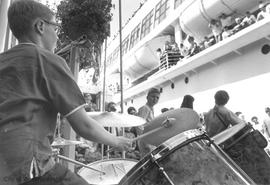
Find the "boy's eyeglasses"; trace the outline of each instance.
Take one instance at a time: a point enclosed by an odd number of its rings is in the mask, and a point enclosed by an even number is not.
[[[60,30],[58,29],[61,28],[61,25],[55,22],[52,22],[45,19],[42,19],[45,23],[55,26],[55,31],[56,31]]]

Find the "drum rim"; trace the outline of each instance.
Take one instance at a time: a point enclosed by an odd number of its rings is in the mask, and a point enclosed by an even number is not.
[[[143,157],[137,164],[133,166],[125,176],[120,180],[119,185],[127,183],[127,179],[128,180],[133,176],[137,179],[133,179],[136,180],[144,174],[145,173],[139,172],[142,169],[149,163],[149,164],[148,168],[155,164],[151,162],[151,158],[150,156],[152,153],[155,157],[156,156],[160,155],[160,157],[155,159],[158,161],[161,161],[167,156],[171,153],[180,148],[192,142],[203,139],[203,140],[207,140],[210,142],[211,140],[205,132],[198,129],[191,129],[193,130],[188,130],[178,134],[170,138],[157,147],[157,148]],[[184,140],[180,140],[181,136],[186,138]],[[159,154],[163,152],[163,151],[165,152],[161,155]],[[137,174],[137,176],[133,175]],[[165,150],[170,149],[167,151]]]
[[[91,162],[93,163],[85,164],[90,167],[91,167],[91,165],[97,164],[101,162],[115,161],[117,160],[122,161],[126,161],[135,162],[136,164],[134,166],[139,162],[138,160],[126,158],[125,159],[123,158],[111,158],[109,159],[102,159],[97,161]],[[85,169],[88,169],[84,167],[82,167],[82,168],[78,170],[77,174],[81,175],[80,174],[80,172]]]

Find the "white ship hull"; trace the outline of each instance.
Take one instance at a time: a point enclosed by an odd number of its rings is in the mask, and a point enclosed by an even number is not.
[[[218,90],[223,89],[228,91],[231,97],[228,107],[234,111],[240,111],[247,115],[247,119],[254,115],[264,117],[264,107],[270,106],[269,92],[270,94],[270,88],[267,88],[267,84],[270,79],[270,53],[263,54],[261,50],[264,45],[270,45],[269,37],[270,29],[270,19],[265,19],[210,47],[191,57],[164,71],[159,71],[151,76],[147,76],[147,80],[143,81],[124,90],[123,94],[124,98],[124,112],[130,105],[138,108],[146,103],[146,94],[149,88],[154,87],[162,88],[162,93],[158,104],[155,108],[156,115],[161,114],[160,110],[165,107],[170,108],[170,107],[179,108],[184,95],[190,94],[195,97],[194,107],[196,111],[201,112],[207,111],[214,106],[214,93]],[[182,42],[179,29],[183,30],[186,34],[194,36],[198,42],[206,35],[210,35],[211,31],[208,27],[209,21],[216,18],[222,13],[231,13],[235,10],[239,16],[243,15],[247,11],[255,11],[258,7],[258,2],[253,0],[214,0],[216,1],[198,0],[189,1],[185,0],[179,7],[174,9],[160,25],[144,38],[127,53],[123,56],[124,64],[124,74],[130,76],[133,81],[141,77],[155,68],[157,64],[153,62],[156,58],[153,54],[160,45],[152,46],[152,52],[147,44],[156,38],[170,32],[173,26],[176,42]],[[158,3],[153,0],[148,0],[145,9],[143,6],[141,11],[151,10],[150,4]],[[118,93],[113,96],[113,101],[120,103],[120,94]],[[131,57],[135,58],[138,62],[129,62]],[[188,83],[185,83],[185,78],[188,78]],[[174,1],[170,2],[170,7]],[[137,25],[134,21],[132,25]],[[144,17],[141,15],[138,19]],[[174,88],[171,87],[173,82]]]

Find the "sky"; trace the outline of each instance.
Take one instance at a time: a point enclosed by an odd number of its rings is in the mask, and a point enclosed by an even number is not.
[[[131,17],[134,11],[139,8],[140,2],[142,2],[145,0],[121,0],[122,10],[122,25],[124,25],[128,19],[130,17]],[[111,28],[111,36],[115,35],[118,32],[119,28],[119,0],[112,0],[112,5],[113,3],[115,8],[112,8],[113,18],[112,17]],[[47,2],[50,4],[58,3],[62,0],[39,0],[43,3],[46,4]]]
[[[121,1],[122,17],[122,27],[127,22],[128,18],[130,18],[135,10],[139,8],[140,3],[144,1],[142,0],[123,0]],[[118,32],[119,28],[119,0],[112,0],[112,2],[115,6],[115,9],[112,9],[113,17],[113,19],[111,23],[111,36],[115,35]]]

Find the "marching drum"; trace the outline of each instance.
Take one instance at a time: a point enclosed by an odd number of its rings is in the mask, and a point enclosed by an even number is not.
[[[245,124],[241,125],[242,124],[238,124],[228,129],[227,129],[213,137],[213,140],[219,145],[220,145],[230,158],[256,183],[262,185],[266,185],[270,184],[270,174],[269,176],[270,168],[270,159],[268,155],[265,151],[263,147],[260,147],[260,144],[253,135],[250,127]]]
[[[136,160],[128,159],[106,159],[108,160],[103,160],[97,161],[87,165],[88,166],[101,171],[105,172],[105,174],[98,172],[92,170],[84,167],[82,168],[78,171],[78,175],[79,175],[86,180],[89,184],[94,185],[117,185],[122,178],[137,162]]]
[[[227,156],[217,145],[213,143],[205,133],[197,129],[193,130],[189,130],[179,134],[169,139],[159,146],[153,151],[147,155],[132,168],[122,179],[118,185],[162,185],[166,184],[175,185],[196,184],[205,185],[225,185],[223,184],[232,185],[238,185],[255,184],[232,160],[230,160]]]

